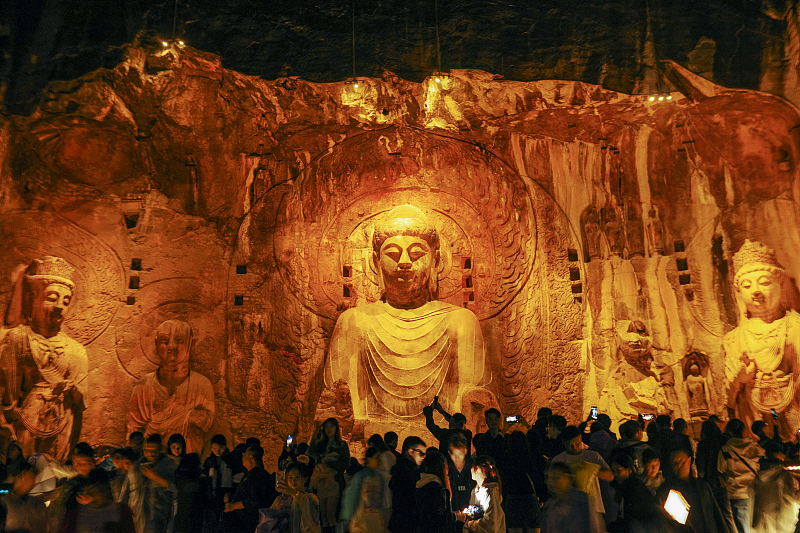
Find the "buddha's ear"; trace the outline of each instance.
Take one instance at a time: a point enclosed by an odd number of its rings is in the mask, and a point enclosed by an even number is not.
[[[370,267],[375,274],[378,286],[379,294],[382,298],[385,291],[385,283],[383,277],[382,269],[380,267],[378,253],[373,251],[370,262]]]

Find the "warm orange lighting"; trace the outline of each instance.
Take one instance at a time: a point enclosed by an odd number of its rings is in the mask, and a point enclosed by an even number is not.
[[[168,42],[164,41],[162,41],[162,45],[165,47],[169,46],[168,45]]]

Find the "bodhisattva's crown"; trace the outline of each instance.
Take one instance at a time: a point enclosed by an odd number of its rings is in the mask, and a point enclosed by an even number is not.
[[[75,269],[65,260],[61,258],[52,256],[46,256],[40,259],[36,259],[32,261],[26,270],[25,274],[26,278],[33,281],[36,280],[56,282],[62,283],[74,290],[75,286],[73,279]]]
[[[733,257],[733,263],[736,280],[743,274],[758,270],[779,271],[784,272],[783,268],[779,263],[775,251],[767,247],[763,243],[745,240],[745,242]]]

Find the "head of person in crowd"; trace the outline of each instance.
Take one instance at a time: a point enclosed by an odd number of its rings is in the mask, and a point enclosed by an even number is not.
[[[435,475],[444,487],[450,492],[450,485],[449,481],[447,461],[444,455],[438,450],[433,447],[429,448],[426,456],[422,464],[422,472],[425,473]]]
[[[112,461],[116,470],[117,470],[123,473],[129,471],[132,465],[137,459],[135,451],[130,447],[123,447],[115,450],[112,455]]]
[[[582,434],[576,426],[568,426],[561,432],[560,437],[567,453],[571,455],[579,455],[586,447],[582,439]]]
[[[73,467],[79,476],[86,478],[91,470],[95,468],[94,450],[92,448],[87,442],[79,442],[75,447],[73,451],[72,460]]]
[[[593,426],[597,426],[602,429],[609,431],[611,427],[612,422],[610,416],[604,413],[597,414],[597,418]]]
[[[321,427],[321,439],[318,441],[327,445],[329,441],[339,442],[342,440],[340,427],[337,418],[331,417],[324,421]]]
[[[91,470],[87,476],[87,480],[76,495],[76,499],[79,504],[88,506],[92,508],[102,508],[114,501],[108,472],[103,469],[98,467]]]
[[[451,435],[448,441],[447,452],[454,464],[460,468],[465,464],[465,460],[468,454],[467,443],[466,439],[460,435]]]
[[[183,457],[186,452],[186,443],[185,439],[182,435],[178,434],[172,434],[169,438],[167,442],[167,451],[169,455],[176,457]]]
[[[359,472],[363,467],[359,462],[357,458],[351,456],[349,463],[345,471],[346,474],[352,476]],[[325,459],[323,459],[322,463],[325,464]]]
[[[561,415],[553,415],[548,418],[547,435],[552,440],[559,439],[562,431],[567,427],[567,423],[566,418]]]
[[[675,433],[686,435],[688,427],[686,420],[682,418],[677,418],[673,423],[673,429]]]
[[[766,423],[762,420],[757,420],[751,424],[751,429],[752,433],[761,440],[767,438],[766,433]]]
[[[652,479],[656,478],[661,470],[661,461],[659,456],[652,448],[646,448],[642,454],[642,464],[644,468],[644,475],[645,479]]]
[[[672,421],[670,416],[665,414],[657,416],[655,420],[656,425],[659,430],[670,430],[672,426]]]
[[[489,408],[484,413],[485,419],[487,426],[489,432],[495,432],[499,431],[502,427],[502,414],[498,409],[494,408]]]
[[[18,441],[15,440],[10,442],[6,450],[6,463],[10,464],[16,461],[24,460],[23,451],[21,445]]]
[[[654,420],[647,424],[645,431],[647,435],[649,442],[655,442],[658,438],[658,426]]]
[[[260,440],[256,437],[249,437],[245,440],[245,444],[246,448],[250,448],[252,446],[260,446],[261,444]]]
[[[12,481],[12,489],[14,494],[18,497],[23,497],[30,493],[30,492],[36,484],[37,471],[34,465],[27,462],[21,462],[15,466],[14,471],[10,473]]]
[[[133,449],[139,454],[141,454],[144,446],[145,438],[144,434],[140,431],[133,431],[129,436],[127,445]]]
[[[263,448],[259,445],[253,445],[248,447],[244,453],[242,459],[242,465],[248,472],[254,468],[264,468],[263,458],[264,454]]]
[[[457,412],[450,417],[449,424],[449,429],[454,430],[459,430],[463,429],[466,424],[466,417],[463,413]]]
[[[419,436],[409,436],[404,441],[402,447],[402,455],[404,456],[418,466],[421,465],[427,453],[427,448],[425,443]]]
[[[307,466],[302,463],[297,462],[293,462],[286,468],[286,484],[292,491],[299,492],[305,492],[308,476]]]
[[[717,423],[709,418],[702,423],[701,428],[700,439],[703,440],[715,439],[716,440],[721,440],[723,437],[722,433]]]
[[[388,451],[388,449],[381,435],[377,434],[372,434],[369,438],[367,442],[367,447],[374,448],[380,453]]]
[[[144,444],[143,453],[145,461],[152,463],[158,462],[162,456],[162,438],[160,434],[155,433],[148,436]]]
[[[692,473],[691,469],[692,463],[692,459],[691,450],[687,450],[682,448],[678,448],[671,451],[670,456],[670,462],[672,469],[672,471],[677,478],[685,481],[689,479]]]
[[[396,450],[398,443],[399,438],[396,432],[390,431],[384,434],[383,438],[386,445],[390,450]]]
[[[627,480],[634,472],[635,466],[633,457],[626,453],[615,453],[612,457],[610,466],[616,482],[620,484]]]
[[[527,460],[530,456],[530,451],[526,435],[521,431],[513,431],[508,436],[506,442],[506,451],[510,459],[520,461]]]
[[[484,455],[479,455],[474,459],[471,471],[472,479],[476,482],[478,487],[484,486],[488,483],[493,482],[498,484],[499,489],[501,485],[501,479],[494,460],[490,456]]]
[[[541,407],[537,412],[537,421],[542,420],[547,421],[553,414],[552,410],[550,408],[546,407]]]
[[[225,436],[221,434],[217,434],[212,437],[210,447],[212,454],[220,458],[227,449],[227,440]]]
[[[642,428],[638,421],[633,420],[629,420],[622,423],[619,427],[620,440],[637,440],[641,441],[643,437],[642,432]]]
[[[553,462],[548,468],[546,482],[549,492],[559,498],[563,497],[576,487],[574,475],[572,470],[566,463],[560,462]]]
[[[725,432],[729,437],[738,438],[740,439],[744,437],[745,424],[740,420],[732,417],[726,425]]]
[[[368,447],[365,453],[364,466],[365,467],[373,469],[378,469],[380,462],[380,453],[377,449],[372,447]]]

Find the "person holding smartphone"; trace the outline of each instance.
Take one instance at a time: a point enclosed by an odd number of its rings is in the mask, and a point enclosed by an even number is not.
[[[506,527],[505,514],[502,505],[501,479],[494,461],[490,456],[476,456],[471,471],[472,477],[476,484],[470,499],[470,513],[462,511],[455,513],[457,521],[464,521],[464,530],[480,533],[506,533]],[[473,513],[473,509],[480,512]]]

